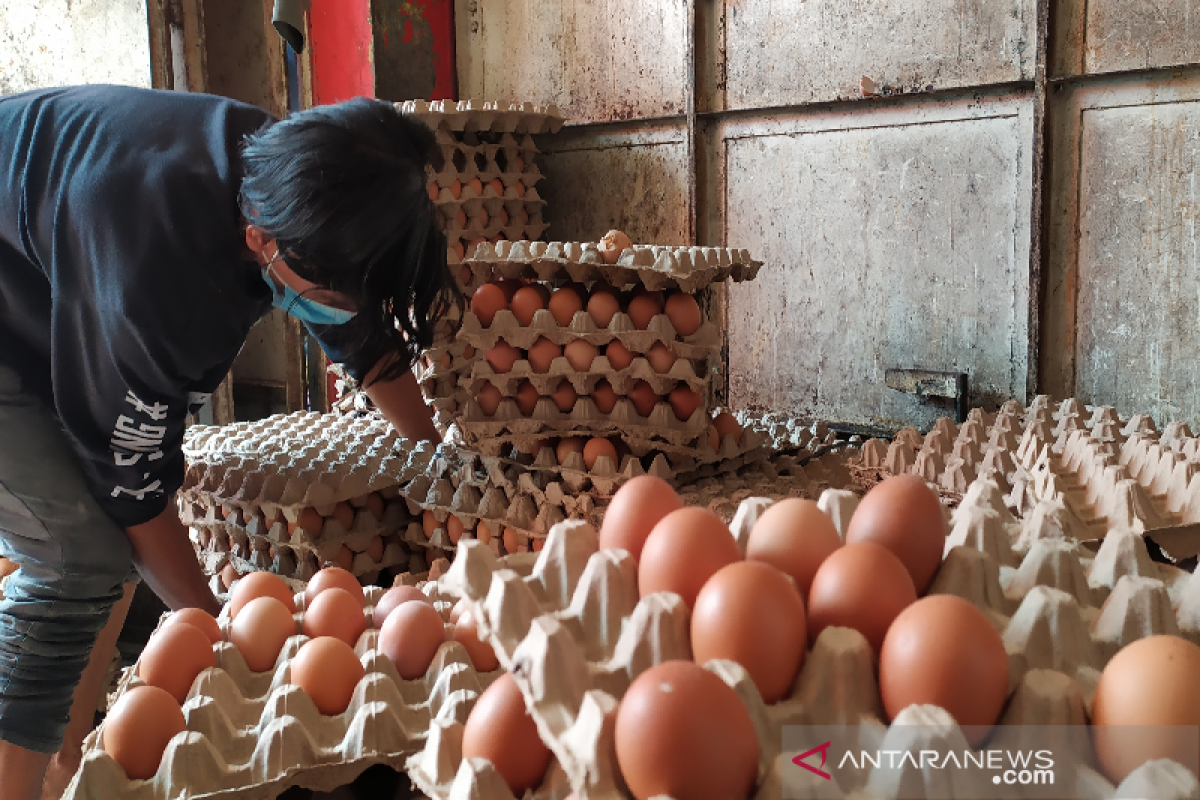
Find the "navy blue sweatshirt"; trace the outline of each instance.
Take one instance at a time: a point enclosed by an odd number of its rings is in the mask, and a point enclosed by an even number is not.
[[[206,400],[228,372],[252,325],[270,309],[270,293],[246,247],[237,198],[241,178],[239,152],[243,138],[273,120],[261,109],[220,97],[110,86],[90,86],[37,91],[0,98],[0,361],[12,367],[57,416],[104,510],[123,527],[145,522],[162,512],[183,478],[182,439],[186,415]]]

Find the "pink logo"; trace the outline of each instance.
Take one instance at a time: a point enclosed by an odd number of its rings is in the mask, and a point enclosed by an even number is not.
[[[821,769],[816,768],[805,762],[805,759],[819,752],[821,756],[821,767],[825,767],[827,756],[827,752],[832,743],[828,741],[799,755],[792,759],[793,763],[827,780],[831,780],[831,775]]]

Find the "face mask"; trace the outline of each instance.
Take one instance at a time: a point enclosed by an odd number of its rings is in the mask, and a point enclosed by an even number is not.
[[[272,305],[284,311],[298,320],[309,324],[325,326],[336,326],[348,322],[356,316],[356,312],[335,308],[315,301],[300,294],[285,282],[278,281],[284,285],[281,290],[272,278],[270,267],[279,256],[278,252],[261,271],[263,279],[272,291]]]

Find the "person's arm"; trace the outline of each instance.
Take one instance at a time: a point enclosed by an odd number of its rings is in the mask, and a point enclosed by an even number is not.
[[[433,422],[432,410],[425,402],[415,377],[411,371],[405,371],[397,378],[387,381],[375,381],[374,377],[389,363],[390,357],[383,360],[365,376],[363,383],[365,393],[401,436],[407,439],[440,442],[441,436]]]
[[[125,528],[134,549],[134,560],[142,577],[148,585],[173,611],[188,607],[199,608],[215,616],[220,612],[220,605],[208,586],[200,567],[186,528],[179,519],[177,510],[173,503],[169,503],[162,513],[147,522]]]

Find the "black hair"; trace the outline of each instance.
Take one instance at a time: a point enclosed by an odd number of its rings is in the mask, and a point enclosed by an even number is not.
[[[276,239],[283,261],[303,279],[349,296],[359,308],[353,320],[339,327],[345,365],[361,379],[386,356],[397,355],[376,377],[377,381],[400,377],[433,342],[436,322],[464,302],[447,266],[447,243],[436,207],[428,196],[426,167],[441,158],[432,130],[418,120],[403,115],[389,102],[361,99],[308,109],[266,126],[247,138],[242,154],[243,174],[239,202],[244,218]]]

